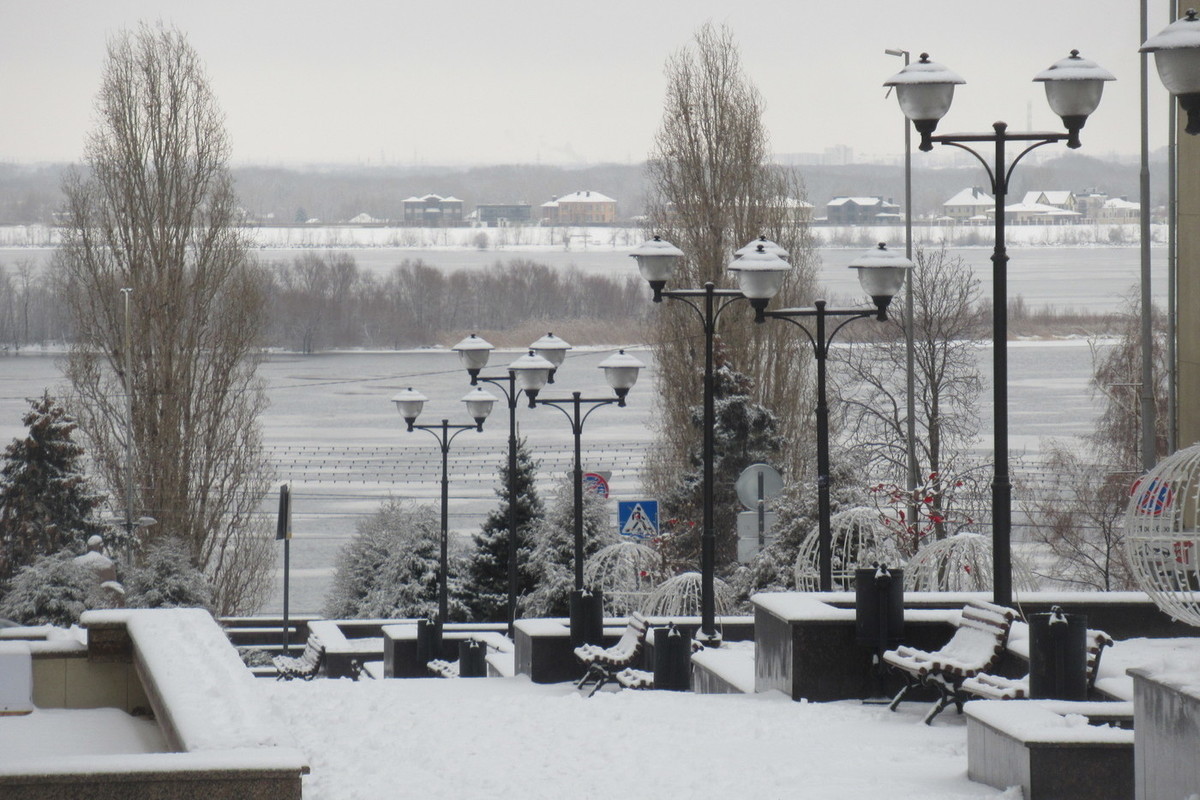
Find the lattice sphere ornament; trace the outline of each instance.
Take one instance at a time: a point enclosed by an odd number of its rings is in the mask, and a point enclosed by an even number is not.
[[[1200,445],[1193,445],[1167,457],[1133,484],[1126,513],[1124,542],[1125,552],[1138,586],[1147,593],[1161,610],[1173,618],[1200,627]]]
[[[647,616],[701,616],[701,604],[702,576],[700,572],[685,572],[670,578],[655,589],[646,600],[640,612]],[[733,606],[733,593],[729,586],[718,578],[714,578],[714,609],[717,616],[729,615]]]
[[[616,616],[626,616],[638,610],[663,577],[662,558],[653,548],[631,540],[618,542],[604,547],[588,558],[585,567],[585,581],[588,586],[600,589],[603,593],[606,613]]]
[[[964,592],[987,591],[993,589],[993,546],[991,537],[971,532],[961,532],[952,536],[924,545],[909,561],[904,571],[905,591],[950,592]],[[1020,591],[1033,591],[1038,586],[1029,566],[1013,553],[1011,559],[1012,587]]]
[[[830,519],[831,541],[832,587],[836,591],[853,589],[856,570],[861,567],[870,567],[876,564],[885,564],[891,567],[903,566],[904,558],[899,549],[893,532],[884,526],[878,509],[870,507],[855,507],[832,515]],[[794,566],[794,579],[797,591],[818,591],[820,587],[819,552],[819,526],[814,526],[801,543]]]

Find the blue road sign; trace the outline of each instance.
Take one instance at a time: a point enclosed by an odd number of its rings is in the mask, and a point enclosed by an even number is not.
[[[651,538],[659,535],[659,514],[658,501],[654,500],[618,501],[618,527],[621,535],[642,539]]]

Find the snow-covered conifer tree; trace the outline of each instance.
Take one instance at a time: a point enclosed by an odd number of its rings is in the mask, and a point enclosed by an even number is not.
[[[29,432],[25,438],[14,439],[4,451],[4,462],[0,470],[0,586],[4,585],[20,568],[30,564],[39,557],[70,548],[81,554],[88,538],[105,530],[93,515],[103,499],[93,490],[80,462],[85,451],[72,439],[77,422],[46,392],[42,397],[30,401],[31,409],[22,420]]]
[[[521,601],[522,613],[527,616],[566,616],[569,612],[569,596],[574,587],[574,488],[569,477],[557,485],[545,515],[536,529],[532,564],[536,574],[536,588]],[[585,491],[583,523],[585,559],[603,547],[618,540],[617,534],[610,520],[608,499],[594,492]]]
[[[507,456],[498,475],[497,494],[501,504],[489,513],[478,533],[473,536],[475,549],[470,556],[464,586],[464,601],[475,621],[503,621],[507,619],[507,603],[509,587],[510,507],[513,501],[509,494],[509,472]],[[533,529],[543,516],[543,505],[535,485],[537,465],[523,440],[518,440],[515,491],[517,540],[517,592],[518,598],[532,590],[536,576],[531,564]]]
[[[400,617],[430,617],[436,615],[438,600],[438,579],[440,548],[440,532],[437,509],[416,507],[395,498],[388,498],[376,513],[358,524],[357,535],[341,550],[332,587],[325,600],[325,614],[332,618]],[[449,604],[448,621],[460,621],[466,619],[466,609],[460,598],[461,556],[451,555],[448,585]]]

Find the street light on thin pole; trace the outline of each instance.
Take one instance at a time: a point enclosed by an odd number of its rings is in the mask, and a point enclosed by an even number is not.
[[[441,452],[442,460],[440,507],[440,548],[438,586],[438,617],[436,625],[436,639],[440,642],[440,633],[447,619],[448,613],[448,456],[451,443],[464,431],[471,430],[482,432],[484,422],[496,401],[494,396],[478,387],[461,399],[467,406],[468,413],[474,420],[474,424],[450,424],[446,418],[436,425],[419,425],[415,424],[428,398],[410,387],[395,395],[392,399],[407,426],[407,431],[422,430],[427,432],[437,440]]]
[[[908,273],[914,268],[911,260],[890,252],[882,242],[877,249],[869,251],[853,261],[849,266],[856,269],[863,289],[874,300],[875,308],[859,308],[829,309],[824,300],[818,300],[810,308],[790,308],[773,311],[759,311],[754,319],[757,324],[775,318],[791,323],[801,330],[812,345],[817,366],[817,401],[816,410],[817,432],[818,544],[819,589],[824,592],[832,591],[832,535],[831,526],[829,420],[826,383],[826,361],[831,343],[840,330],[854,320],[872,317],[879,321],[887,321],[887,309],[893,297],[903,286]],[[800,320],[812,318],[815,322],[815,331],[809,330]],[[826,324],[829,318],[843,320],[829,332]]]
[[[532,409],[540,405],[554,407],[566,416],[571,425],[574,445],[573,490],[573,549],[574,587],[570,601],[571,643],[576,646],[586,643],[599,645],[602,634],[602,595],[597,591],[587,589],[584,584],[583,478],[581,440],[584,424],[597,408],[614,404],[624,408],[629,390],[633,387],[644,364],[634,357],[621,350],[600,363],[597,367],[604,370],[606,380],[614,392],[614,396],[605,398],[583,398],[582,392],[573,392],[570,398],[542,398],[534,384],[544,385],[549,379],[549,370],[534,366],[527,368],[529,379],[525,391]],[[549,363],[531,351],[530,356]]]
[[[470,376],[472,387],[481,381],[491,384],[504,394],[509,412],[508,467],[508,533],[509,537],[507,619],[509,635],[513,636],[517,610],[518,569],[517,456],[518,445],[516,411],[520,391],[531,388],[536,392],[553,379],[553,375],[564,359],[565,352],[571,346],[551,332],[535,342],[528,354],[507,367],[506,376],[479,374],[487,365],[493,345],[473,333],[453,347]],[[522,384],[518,388],[518,375],[522,376]],[[542,384],[537,383],[543,376],[545,380]]]
[[[924,52],[918,62],[907,66],[883,84],[895,87],[900,108],[921,135],[920,151],[929,152],[935,143],[956,147],[970,153],[982,164],[989,177],[995,201],[995,238],[993,254],[993,339],[994,429],[993,448],[994,470],[992,506],[994,566],[994,602],[1003,606],[1012,604],[1011,557],[1011,487],[1008,448],[1007,327],[1007,254],[1005,240],[1005,198],[1009,190],[1013,171],[1024,156],[1038,147],[1063,141],[1072,150],[1080,146],[1079,132],[1101,99],[1104,83],[1115,79],[1112,74],[1072,50],[1070,55],[1038,74],[1033,80],[1044,83],[1049,105],[1062,120],[1067,132],[1009,133],[1005,122],[995,122],[992,133],[933,135],[941,118],[949,111],[956,85],[966,83],[960,76],[930,60]],[[993,144],[994,150],[992,165],[967,143]],[[1010,162],[1006,162],[1006,144],[1029,144]]]
[[[745,299],[757,310],[762,310],[779,291],[791,266],[778,254],[787,255],[786,251],[763,237],[738,251],[739,256],[729,267],[738,271],[741,290],[716,288],[714,283],[708,281],[702,289],[665,289],[666,284],[684,253],[676,247],[657,236],[632,251],[631,256],[637,259],[639,271],[651,286],[655,304],[667,299],[682,302],[699,315],[705,338],[705,356],[703,380],[702,457],[701,604],[701,627],[695,638],[709,646],[719,644],[720,638],[715,626],[715,532],[714,513],[715,409],[714,340],[719,315],[734,302]]]
[[[906,368],[906,413],[907,417],[906,434],[906,457],[908,508],[909,520],[916,521],[917,503],[916,493],[919,480],[916,446],[916,409],[913,281],[905,282],[905,300],[904,323]],[[911,261],[913,256],[912,233],[912,218],[911,121],[905,118],[904,129],[905,235],[905,257]],[[886,49],[885,54],[903,58],[906,68],[910,63],[910,51],[902,49]]]

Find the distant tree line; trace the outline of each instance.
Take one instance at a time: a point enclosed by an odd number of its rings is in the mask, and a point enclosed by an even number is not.
[[[398,348],[434,345],[464,330],[505,331],[536,321],[606,319],[615,329],[646,314],[645,291],[640,279],[589,275],[574,269],[560,271],[527,259],[514,259],[483,270],[462,269],[447,273],[421,260],[404,260],[384,277],[359,270],[351,255],[307,253],[288,263],[274,262],[266,271],[269,302],[269,344],[306,353],[324,349],[360,346]]]
[[[616,329],[643,319],[647,312],[644,284],[635,277],[618,278],[557,269],[527,259],[497,260],[493,267],[445,272],[422,260],[404,260],[383,277],[360,269],[352,255],[342,253],[306,253],[291,260],[262,263],[257,270],[268,312],[262,345],[309,353],[324,349],[358,347],[401,348],[443,344],[448,336],[464,330],[506,331],[534,322],[591,319],[605,319]],[[52,270],[38,270],[31,261],[19,261],[14,265],[0,264],[0,351],[73,340],[71,324]]]

